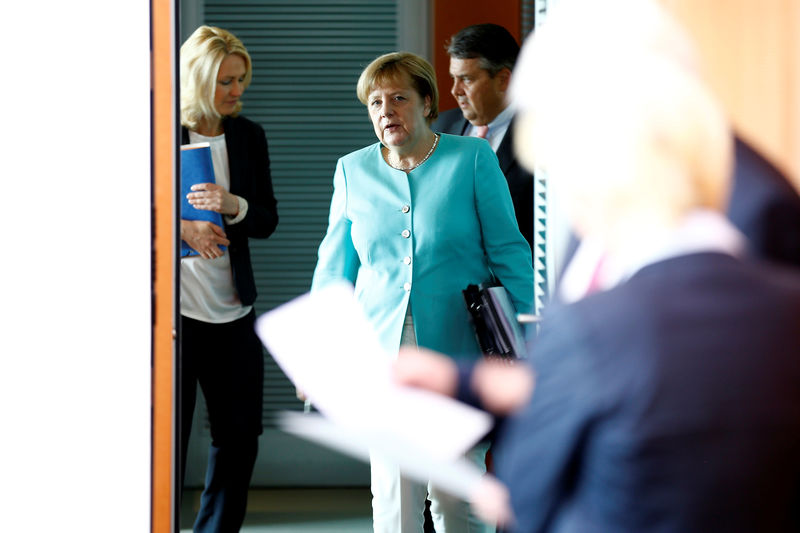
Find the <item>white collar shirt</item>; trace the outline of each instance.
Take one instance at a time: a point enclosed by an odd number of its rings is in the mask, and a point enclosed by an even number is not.
[[[559,287],[559,298],[566,303],[571,303],[584,297],[588,293],[598,262],[603,261],[602,271],[599,281],[599,290],[608,290],[628,279],[644,267],[673,257],[706,251],[723,253],[734,256],[740,256],[744,254],[746,243],[745,237],[722,215],[714,211],[699,209],[689,213],[678,227],[658,237],[654,236],[647,240],[648,245],[630,246],[626,253],[602,259],[605,251],[599,242],[590,238],[584,239],[564,272]]]
[[[493,121],[488,124],[489,130],[486,139],[496,153],[507,131],[514,113],[511,106],[507,106]],[[467,136],[477,137],[478,135],[475,127],[469,122],[464,135]]]

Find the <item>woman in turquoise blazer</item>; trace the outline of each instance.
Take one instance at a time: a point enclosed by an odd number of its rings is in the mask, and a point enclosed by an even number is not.
[[[530,312],[533,304],[533,278],[530,249],[518,229],[508,187],[491,146],[483,139],[440,134],[434,150],[424,163],[407,172],[390,167],[382,154],[387,148],[380,142],[344,156],[337,163],[327,233],[319,248],[312,290],[344,278],[354,284],[356,296],[388,352],[394,354],[399,348],[404,318],[409,305],[418,345],[456,356],[478,357],[479,350],[461,292],[468,284],[489,281],[493,275],[507,289],[518,312]],[[417,128],[430,130],[428,125],[435,117],[431,111]]]
[[[367,107],[379,142],[344,156],[337,163],[328,229],[320,246],[311,291],[344,279],[354,284],[356,296],[387,352],[394,356],[402,344],[412,343],[458,357],[479,358],[480,352],[461,291],[469,285],[489,281],[493,276],[506,287],[518,312],[530,312],[533,301],[533,277],[530,248],[518,228],[507,183],[489,144],[483,139],[434,133],[429,126],[438,114],[438,97],[433,70],[425,60],[409,53],[396,53],[378,57],[362,74],[358,84],[358,97]],[[404,530],[379,527],[376,513],[376,531]],[[378,497],[373,477],[373,494]]]
[[[319,259],[313,281],[313,289],[343,278],[355,284],[356,296],[386,349],[393,354],[398,351],[404,317],[410,304],[418,345],[456,356],[478,357],[479,350],[461,292],[468,284],[488,281],[494,275],[508,290],[518,312],[530,312],[533,300],[533,279],[530,251],[517,227],[509,191],[492,148],[482,139],[441,134],[436,150],[425,163],[407,174],[386,164],[380,154],[381,144],[377,143],[347,155],[339,160],[336,168],[328,231],[319,249]]]

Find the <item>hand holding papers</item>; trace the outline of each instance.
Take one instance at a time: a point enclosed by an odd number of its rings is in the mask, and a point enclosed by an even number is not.
[[[391,378],[392,357],[384,351],[354,298],[351,285],[342,283],[300,297],[260,317],[256,326],[257,332],[279,365],[294,384],[303,391],[325,417],[288,413],[283,419],[283,428],[287,431],[322,443],[365,460],[370,453],[377,453],[396,462],[406,474],[422,481],[429,480],[460,497],[468,500],[482,483],[482,472],[460,457],[487,433],[491,426],[491,419],[486,413],[446,397],[416,389],[398,386]]]
[[[447,398],[429,392],[395,385],[390,377],[392,357],[384,351],[354,298],[350,284],[342,283],[298,298],[260,317],[256,326],[258,334],[289,379],[306,394],[319,411],[337,425],[366,433],[391,435],[407,439],[441,459],[451,459],[461,455],[478,441],[491,428],[491,419],[486,413]],[[426,411],[430,416],[419,416]]]

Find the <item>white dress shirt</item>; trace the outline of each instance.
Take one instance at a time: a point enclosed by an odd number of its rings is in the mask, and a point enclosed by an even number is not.
[[[496,152],[502,141],[513,117],[513,111],[509,105],[488,125],[488,133],[485,138],[490,144],[493,150]],[[478,137],[476,128],[469,122],[467,128],[464,134],[468,136]]]
[[[180,311],[182,315],[201,321],[213,323],[227,323],[238,319],[248,314],[252,306],[243,306],[236,291],[230,261],[230,252],[226,249],[222,256],[212,259],[205,259],[198,255],[183,257],[180,262]],[[230,179],[225,134],[209,137],[190,131],[189,138],[191,143],[210,142],[216,184],[229,191]],[[227,224],[234,224],[243,219],[247,211],[247,202],[237,196],[239,200],[239,214],[234,217],[225,216]]]
[[[578,300],[588,294],[597,265],[601,263],[602,269],[599,276],[599,290],[607,290],[625,281],[645,266],[673,257],[707,251],[715,251],[739,257],[745,252],[746,238],[720,213],[699,208],[687,214],[679,226],[658,236],[650,235],[646,242],[628,247],[624,253],[604,256],[605,251],[600,243],[590,237],[583,240],[563,274],[559,289],[559,296],[563,302],[570,303]]]

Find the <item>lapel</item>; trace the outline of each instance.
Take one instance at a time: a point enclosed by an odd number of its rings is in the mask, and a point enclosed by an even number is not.
[[[501,170],[506,174],[514,162],[513,149],[513,136],[514,118],[510,122],[503,138],[496,152]]]
[[[237,195],[241,190],[241,177],[243,172],[242,167],[245,158],[240,156],[239,152],[242,148],[242,143],[240,137],[241,131],[237,119],[232,117],[226,117],[223,122],[228,160],[230,183],[230,192]]]
[[[513,132],[514,120],[513,117],[507,129],[503,139],[496,152],[501,170],[506,175],[514,163],[513,146]],[[469,123],[465,118],[460,121],[460,128],[458,128],[459,121],[454,124],[453,133],[460,135],[465,136]]]

